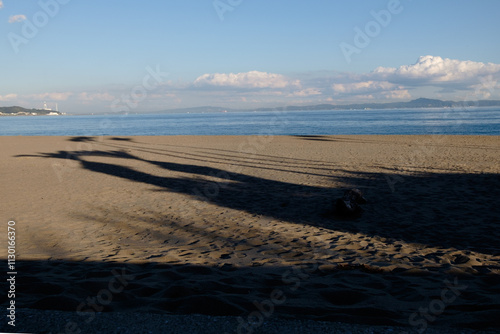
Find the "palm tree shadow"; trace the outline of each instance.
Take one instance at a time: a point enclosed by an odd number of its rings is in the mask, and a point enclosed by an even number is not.
[[[224,207],[295,223],[322,227],[334,230],[370,235],[445,248],[451,247],[499,255],[497,242],[500,238],[500,208],[495,202],[500,196],[500,176],[496,174],[474,174],[436,173],[400,175],[392,169],[376,173],[355,172],[344,170],[331,181],[349,187],[358,187],[364,191],[369,203],[365,205],[365,211],[360,218],[350,221],[340,220],[332,214],[332,201],[342,195],[343,189],[303,185],[267,179],[212,167],[142,159],[124,151],[63,151],[41,154],[40,157],[55,159],[71,159],[79,161],[82,168],[94,172],[154,186],[154,191],[164,191],[180,193],[192,196],[195,200],[204,201]],[[100,156],[139,161],[171,171],[193,175],[190,177],[169,177],[153,175],[118,164],[89,161],[85,157]]]
[[[40,157],[55,159],[71,159],[79,161],[82,168],[94,172],[160,187],[154,191],[162,191],[175,192],[190,195],[199,200],[206,201],[225,207],[240,210],[254,214],[272,217],[299,223],[307,223],[320,226],[328,223],[329,219],[324,215],[330,211],[332,196],[340,192],[336,189],[324,188],[271,180],[211,167],[162,161],[145,160],[124,151],[61,151],[54,153],[43,153]],[[162,168],[171,171],[194,175],[192,177],[173,177],[157,176],[117,164],[89,161],[83,158],[93,156],[135,160],[145,162]]]

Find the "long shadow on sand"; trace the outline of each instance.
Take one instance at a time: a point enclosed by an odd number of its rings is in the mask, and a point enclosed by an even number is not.
[[[428,173],[424,174],[402,175],[393,170],[383,170],[379,173],[366,173],[338,170],[336,175],[331,176],[332,180],[347,187],[358,187],[364,191],[369,201],[361,218],[349,221],[338,219],[331,210],[333,200],[342,195],[342,189],[302,185],[266,179],[207,166],[169,162],[167,156],[161,161],[144,159],[121,150],[95,150],[91,151],[62,151],[51,153],[41,153],[40,157],[51,159],[76,159],[85,170],[159,187],[160,191],[174,192],[190,195],[196,200],[205,201],[229,208],[300,224],[307,224],[347,232],[359,233],[432,246],[477,251],[489,254],[499,254],[500,226],[500,206],[496,204],[500,196],[500,174],[491,174]],[[139,161],[171,171],[185,173],[193,177],[169,177],[153,175],[118,164],[88,161],[84,158],[99,156]],[[214,153],[212,160],[218,159]],[[260,168],[256,161],[255,167]]]

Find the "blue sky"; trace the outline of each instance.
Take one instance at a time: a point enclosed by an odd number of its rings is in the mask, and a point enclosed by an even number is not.
[[[48,0],[30,1],[2,0],[0,4],[0,106],[20,105],[28,108],[41,107],[44,101],[69,113],[123,111],[136,112],[208,105],[235,108],[333,103],[405,101],[421,97],[457,100],[500,99],[500,46],[498,42],[500,2],[495,0],[485,1],[442,0],[438,1],[385,0],[381,1],[287,0],[166,0],[146,1]]]

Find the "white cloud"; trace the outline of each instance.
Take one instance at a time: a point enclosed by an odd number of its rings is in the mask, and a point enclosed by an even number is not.
[[[164,82],[151,90],[137,108],[154,111],[176,107],[187,107],[205,105],[215,105],[230,108],[245,108],[323,103],[342,104],[371,102],[407,101],[418,97],[439,98],[445,100],[456,100],[500,99],[500,64],[448,59],[435,56],[425,56],[419,58],[414,64],[395,67],[379,67],[370,72],[359,73],[330,71],[279,74],[259,71],[236,73],[210,73],[201,75],[194,81],[174,81]],[[51,92],[33,95],[0,95],[0,101],[6,101],[10,104],[40,105],[41,102],[53,103],[64,100],[75,105],[74,110],[87,108],[94,105],[96,109],[103,109],[112,105],[113,100],[123,95],[130,96],[131,92],[130,87],[115,86],[101,89],[89,87],[82,92]],[[121,99],[121,105],[127,105]]]
[[[69,97],[73,95],[73,93],[71,92],[50,92],[52,93],[47,93],[35,94],[31,95],[30,98],[36,100],[47,100],[60,101],[64,101],[68,99]]]
[[[421,82],[439,83],[454,82],[465,82],[476,81],[479,77],[483,77],[487,75],[500,74],[500,64],[476,62],[472,61],[464,61],[427,55],[419,57],[416,63],[411,65],[405,65],[395,68],[378,67],[371,74],[390,81],[413,80],[417,80]]]
[[[0,9],[2,9],[4,5],[3,6],[3,2],[4,1],[0,0]]]
[[[319,89],[315,88],[308,88],[293,92],[290,96],[298,96],[303,97],[317,95],[321,95],[322,93]]]
[[[0,95],[0,101],[9,101],[14,100],[16,99],[18,95],[16,94],[9,94],[5,95]]]
[[[412,96],[411,95],[408,90],[404,89],[395,89],[397,90],[388,91],[383,93],[386,98],[389,99],[402,100],[406,100],[411,99]]]
[[[470,88],[475,91],[474,92],[474,96],[475,95],[481,98],[486,99],[490,98],[494,93],[500,91],[500,84],[499,80],[495,80],[492,75],[487,76],[483,78],[482,77],[480,83],[471,86]]]
[[[346,83],[344,84],[340,83],[336,83],[332,85],[332,89],[333,89],[335,93],[361,93],[377,91],[388,90],[393,89],[398,86],[394,84],[384,81],[375,81],[369,80],[371,81],[365,81],[350,83]]]
[[[197,78],[194,82],[194,86],[214,86],[223,87],[246,88],[283,88],[291,86],[300,86],[300,80],[291,80],[284,76],[279,74],[256,71],[251,71],[249,72],[239,73],[233,74],[235,73],[224,74],[226,73],[205,74]]]
[[[396,99],[407,99],[411,98],[410,92],[402,86],[394,84],[387,81],[378,81],[368,80],[370,81],[365,81],[345,83],[336,83],[331,86],[336,96],[343,95],[348,96],[350,95],[360,99],[373,99],[377,98]]]
[[[26,16],[21,14],[19,15],[14,15],[9,17],[8,23],[22,22],[22,21],[26,20]]]

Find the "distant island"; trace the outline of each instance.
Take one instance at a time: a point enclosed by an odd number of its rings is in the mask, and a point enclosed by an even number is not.
[[[379,103],[371,103],[349,104],[343,105],[323,104],[304,106],[293,106],[275,107],[248,109],[233,109],[220,107],[206,106],[189,108],[171,109],[159,111],[156,113],[175,113],[226,112],[261,111],[280,111],[335,110],[354,110],[377,109],[427,108],[460,108],[483,107],[489,107],[500,106],[500,100],[487,100],[465,101],[458,102],[454,101],[446,101],[435,99],[420,98],[407,102]]]
[[[11,107],[0,107],[0,116],[32,116],[55,115],[61,115],[63,114],[58,111],[56,111],[51,109],[45,108],[47,109],[28,109],[18,106],[13,106]]]

